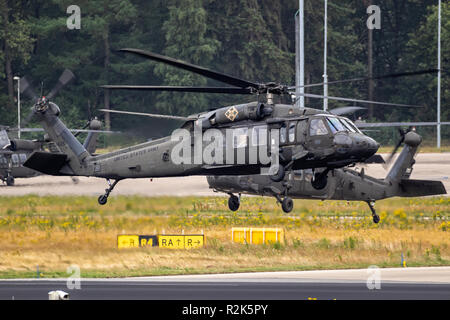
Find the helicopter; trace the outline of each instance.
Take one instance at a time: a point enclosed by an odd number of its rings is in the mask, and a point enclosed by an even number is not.
[[[43,151],[47,150],[53,153],[60,153],[58,147],[45,134],[43,140],[35,139],[32,140],[24,139],[9,138],[8,132],[17,130],[19,129],[0,126],[0,180],[4,182],[8,186],[13,186],[15,183],[15,178],[29,178],[41,175],[38,171],[23,166],[29,156],[35,151]],[[101,130],[102,123],[96,118],[92,118],[87,125],[81,129],[70,129],[76,136],[80,133],[87,132],[88,134],[84,144],[87,150],[92,153],[96,151],[98,137],[99,133],[108,131]],[[43,130],[40,128],[21,128],[21,132],[38,132]],[[78,182],[77,177],[71,177],[74,183]]]
[[[0,126],[0,180],[4,182],[8,186],[13,186],[15,182],[15,178],[28,178],[37,176],[42,174],[41,172],[28,168],[23,165],[31,154],[35,151],[43,152],[47,150],[51,153],[62,153],[55,143],[54,144],[46,133],[42,139],[17,139],[17,132],[40,132],[45,131],[41,128],[11,128],[7,126]],[[97,117],[90,117],[90,120],[80,129],[69,129],[75,137],[82,133],[88,133],[83,145],[89,152],[94,153],[97,147],[98,134],[103,133],[111,133],[111,131],[101,130],[102,124]],[[72,81],[75,77],[71,70],[65,69],[59,78],[57,83],[50,93],[51,97],[55,96],[61,89]],[[20,78],[21,93],[25,94],[32,99],[38,98],[27,76]],[[29,115],[22,124],[27,124],[33,119]],[[78,179],[72,176],[72,182],[77,183]],[[44,96],[43,99],[48,99]]]
[[[283,181],[276,183],[270,180],[267,176],[259,175],[231,176],[208,176],[207,180],[210,188],[217,192],[223,192],[229,194],[228,205],[230,210],[235,211],[239,210],[241,193],[262,196],[272,196],[276,198],[285,213],[293,211],[293,201],[291,197],[299,199],[363,201],[367,203],[371,211],[374,224],[378,223],[380,218],[375,209],[375,201],[392,197],[414,197],[447,194],[446,189],[441,181],[419,180],[409,179],[415,163],[414,157],[422,140],[421,136],[411,130],[403,133],[397,147],[404,143],[404,148],[384,179],[378,179],[365,174],[363,167],[359,172],[349,167],[336,169],[327,173],[328,180],[326,185],[321,185],[319,189],[314,183],[313,171],[309,169],[291,170],[286,176]],[[392,155],[387,162],[392,161]],[[397,146],[391,155],[395,153]]]
[[[24,140],[20,139],[12,140],[9,139],[7,131],[10,128],[4,127],[0,127],[0,179],[8,185],[6,186],[13,186],[15,182],[15,178],[32,177],[39,175],[40,173],[34,170],[24,167],[23,164],[31,153],[36,150],[43,150],[43,143],[39,141]]]
[[[363,133],[347,118],[311,108],[298,108],[290,104],[277,103],[281,95],[289,95],[294,88],[270,82],[262,84],[248,81],[168,57],[138,49],[121,49],[121,51],[163,63],[231,85],[227,87],[136,86],[124,85],[104,85],[104,89],[113,89],[240,94],[257,95],[257,101],[219,108],[185,117],[173,115],[145,114],[152,117],[178,120],[184,122],[171,136],[158,139],[97,156],[90,154],[85,148],[70,132],[60,119],[60,109],[55,103],[40,97],[32,108],[32,113],[41,123],[44,129],[61,150],[62,154],[54,154],[38,151],[34,152],[23,165],[41,172],[54,175],[87,176],[101,177],[107,179],[108,187],[98,199],[100,205],[106,204],[109,196],[119,181],[128,178],[150,178],[195,175],[244,175],[265,173],[274,182],[282,182],[288,170],[326,168],[321,172],[316,172],[314,180],[318,186],[325,184],[330,171],[357,163],[370,161],[380,147],[377,142]],[[327,131],[329,121],[336,126],[345,126],[345,131]],[[413,107],[417,106],[360,100],[354,100],[369,103]]]

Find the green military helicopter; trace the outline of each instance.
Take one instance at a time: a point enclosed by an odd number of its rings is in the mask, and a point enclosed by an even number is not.
[[[33,108],[32,114],[38,119],[49,136],[61,150],[60,154],[36,151],[25,162],[24,166],[47,174],[77,176],[92,176],[106,178],[109,186],[98,199],[99,204],[105,204],[111,192],[120,180],[131,178],[173,177],[192,175],[244,175],[265,173],[273,182],[281,182],[285,177],[285,172],[290,170],[326,168],[315,174],[314,181],[319,186],[326,183],[328,173],[335,169],[361,162],[371,161],[379,146],[377,142],[363,133],[347,118],[311,108],[298,108],[290,104],[279,103],[280,97],[289,96],[294,88],[274,83],[261,84],[244,80],[171,58],[138,49],[122,49],[122,51],[160,62],[228,84],[227,87],[134,86],[125,85],[105,85],[106,89],[147,90],[241,94],[257,95],[257,101],[225,107],[185,117],[171,115],[145,114],[153,117],[180,120],[184,124],[170,136],[100,155],[92,155],[70,132],[59,118],[61,108],[44,97],[39,98]],[[330,131],[326,128],[330,122],[337,126],[345,126],[345,131]],[[358,100],[353,101],[390,105],[400,105],[381,102]]]
[[[14,186],[16,178],[29,178],[41,175],[40,172],[23,166],[27,159],[34,151],[60,153],[58,148],[48,137],[48,135],[44,135],[44,140],[35,139],[31,140],[25,139],[10,138],[8,132],[17,130],[19,129],[0,126],[0,180],[4,182],[8,186]],[[87,133],[87,136],[83,144],[89,152],[94,153],[97,147],[98,135],[109,131],[101,130],[102,123],[96,118],[92,118],[83,129],[70,129],[76,137],[80,133]],[[44,130],[37,128],[22,128],[21,132],[38,132]],[[74,183],[78,182],[77,177],[71,177]]]
[[[15,178],[28,178],[37,176],[42,174],[41,172],[28,168],[23,165],[31,154],[35,151],[43,152],[47,151],[56,154],[60,154],[61,152],[55,143],[53,143],[46,133],[42,139],[17,139],[19,129],[21,133],[38,132],[45,131],[41,128],[11,128],[7,126],[0,126],[0,180],[7,184],[7,186],[13,186],[15,182]],[[101,130],[102,124],[96,117],[89,117],[91,118],[82,129],[69,129],[76,136],[82,133],[88,133],[83,145],[90,153],[94,153],[97,147],[97,141],[100,133],[111,133],[111,131]],[[54,97],[60,90],[71,82],[75,77],[71,71],[67,69],[63,71],[56,84],[49,93],[49,97]],[[26,76],[20,79],[20,91],[31,99],[35,100],[38,99],[34,89]],[[29,117],[21,124],[26,125],[33,119]],[[78,182],[77,177],[71,177],[74,183]]]
[[[363,201],[369,205],[374,222],[378,223],[380,219],[375,210],[375,201],[396,196],[401,197],[414,197],[447,194],[446,189],[441,181],[419,180],[409,179],[415,162],[414,158],[422,139],[415,131],[403,132],[398,145],[404,144],[404,148],[384,179],[378,179],[365,174],[363,168],[360,172],[348,167],[336,169],[331,172],[327,172],[327,183],[319,186],[315,183],[312,169],[291,170],[282,181],[278,182],[271,181],[269,177],[261,175],[229,176],[207,176],[209,187],[218,192],[223,192],[230,195],[228,203],[230,210],[237,211],[240,205],[241,193],[264,196],[274,196],[281,204],[282,210],[287,213],[293,210],[293,202],[291,198],[301,199]],[[325,169],[320,169],[323,173]]]
[[[8,134],[9,127],[0,127],[0,180],[7,184],[7,186],[13,186],[15,182],[15,178],[33,177],[39,175],[40,173],[34,170],[24,167],[23,164],[31,153],[38,150],[43,150],[43,141],[37,141],[19,139],[10,140]]]

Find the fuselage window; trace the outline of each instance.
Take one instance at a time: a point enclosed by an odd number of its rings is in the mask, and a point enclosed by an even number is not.
[[[20,162],[22,164],[26,162],[27,158],[26,154],[19,154]]]
[[[310,123],[310,136],[324,135],[328,134],[328,131],[322,119],[312,119]]]
[[[288,132],[289,134],[288,139],[289,137],[289,142],[294,142],[295,140],[295,131],[296,123],[294,122],[290,122],[289,127],[289,132]]]
[[[313,177],[313,171],[310,169],[307,169],[303,170],[303,179],[306,181],[311,181]]]
[[[283,125],[280,129],[280,143],[286,143],[286,141],[287,129],[285,124],[283,124]]]
[[[303,170],[295,170],[293,171],[294,175],[294,180],[296,180],[301,181],[303,178]]]
[[[252,132],[252,137],[251,141],[253,146],[258,146],[267,145],[267,126],[263,125],[264,126],[257,126],[253,127]]]
[[[18,165],[19,163],[19,158],[17,154],[12,154],[11,160],[12,158],[12,162],[14,165]]]
[[[234,148],[242,148],[247,147],[247,140],[248,132],[248,128],[238,128],[233,130],[233,144]]]

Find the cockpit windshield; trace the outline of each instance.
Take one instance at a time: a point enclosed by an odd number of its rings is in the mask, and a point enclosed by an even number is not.
[[[353,122],[346,118],[341,118],[341,120],[344,120],[347,124],[349,127],[353,129],[353,132],[361,133],[361,132],[356,126]]]
[[[327,120],[330,127],[333,133],[335,133],[339,131],[347,131],[346,127],[336,118],[334,117],[327,117]]]
[[[360,133],[360,132],[354,124],[349,120],[345,118],[335,117],[326,117],[329,126],[333,133],[335,133],[339,131],[356,132]]]

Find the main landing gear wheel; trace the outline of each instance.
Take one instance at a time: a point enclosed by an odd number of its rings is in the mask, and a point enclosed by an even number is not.
[[[377,215],[374,215],[373,218],[373,222],[377,224],[378,222],[379,224],[380,219],[381,218]]]
[[[292,199],[289,197],[285,197],[281,203],[282,209],[285,213],[288,213],[292,211],[293,209],[294,204]]]
[[[377,216],[374,206],[375,206],[375,201],[367,201],[367,203],[371,211],[373,219],[373,222],[377,224],[378,223],[380,222],[380,218],[378,214]]]
[[[6,182],[7,186],[13,186],[15,182],[14,178],[12,176],[8,176],[6,179]]]
[[[240,203],[240,198],[232,194],[231,194],[228,200],[228,205],[230,210],[233,211],[237,211],[239,209]]]

